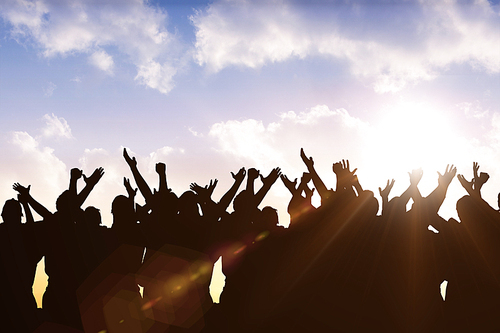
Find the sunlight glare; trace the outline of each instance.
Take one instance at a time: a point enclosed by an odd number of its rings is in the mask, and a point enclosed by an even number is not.
[[[384,116],[374,125],[367,145],[369,148],[367,152],[372,162],[370,173],[377,179],[387,179],[396,178],[396,184],[407,186],[408,182],[407,172],[417,168],[423,168],[424,174],[419,187],[423,195],[428,194],[437,184],[437,171],[443,173],[447,165],[455,162],[449,159],[459,153],[455,138],[458,137],[453,132],[449,121],[443,113],[436,109],[422,103],[401,102],[386,111]]]

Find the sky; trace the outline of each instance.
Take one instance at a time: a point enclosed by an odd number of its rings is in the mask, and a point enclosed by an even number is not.
[[[396,179],[390,198],[401,194],[409,184],[408,172],[422,166],[424,174],[419,188],[425,197],[437,186],[438,172],[443,173],[449,163],[470,180],[473,160],[491,177],[483,188],[483,198],[496,208],[500,184],[500,1],[354,1],[253,1],[231,0],[215,1],[71,0],[3,0],[0,5],[0,149],[3,161],[0,165],[0,202],[17,196],[11,184],[31,185],[31,194],[53,212],[57,196],[68,187],[70,169],[77,166],[89,176],[95,168],[102,166],[106,173],[83,206],[99,207],[105,226],[112,223],[110,208],[114,196],[126,194],[122,177],[133,178],[121,154],[124,146],[137,158],[140,170],[152,188],[159,183],[153,166],[160,161],[167,163],[168,184],[178,195],[189,189],[189,183],[208,184],[211,178],[220,180],[213,197],[217,201],[232,184],[231,172],[254,166],[266,175],[276,166],[290,178],[299,178],[306,169],[299,156],[301,146],[314,159],[316,169],[328,187],[336,187],[331,164],[345,158],[356,171],[362,186],[378,195],[378,187],[384,187],[388,179]],[[291,196],[279,179],[262,204],[278,208],[281,225],[289,225],[286,207]],[[456,217],[455,203],[466,192],[455,177],[439,214],[445,218]]]

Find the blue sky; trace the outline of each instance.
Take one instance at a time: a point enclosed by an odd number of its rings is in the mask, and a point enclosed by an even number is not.
[[[266,173],[278,165],[291,178],[299,177],[305,169],[298,155],[301,147],[314,157],[318,171],[329,187],[335,184],[331,164],[346,157],[357,169],[362,186],[377,193],[390,177],[397,179],[391,196],[400,194],[408,185],[407,171],[423,166],[422,194],[428,194],[437,184],[437,171],[444,172],[447,163],[455,165],[469,179],[473,160],[492,176],[483,189],[485,199],[495,208],[500,185],[500,108],[500,10],[498,1],[316,1],[313,5],[300,1],[105,1],[6,0],[0,6],[0,148],[4,159],[0,169],[0,200],[14,198],[13,183],[32,184],[32,194],[53,211],[58,194],[67,187],[70,168],[79,167],[87,173],[102,165],[107,172],[87,202],[101,209],[105,225],[111,223],[110,204],[116,195],[125,193],[121,180],[131,175],[120,154],[125,146],[138,158],[140,169],[152,186],[158,184],[153,165],[159,161],[167,162],[169,183],[179,195],[193,182],[206,183],[212,178],[220,179],[214,197],[218,199],[231,184],[230,172],[243,167],[255,167]],[[286,210],[289,194],[279,181],[264,203],[279,208],[281,223],[288,225]],[[455,216],[455,201],[466,193],[455,179],[440,213],[445,218]]]

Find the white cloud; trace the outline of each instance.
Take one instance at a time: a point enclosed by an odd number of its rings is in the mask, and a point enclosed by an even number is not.
[[[32,185],[31,192],[34,198],[53,212],[55,211],[55,202],[58,196],[67,188],[69,181],[69,174],[65,164],[54,154],[54,150],[48,147],[41,146],[37,140],[25,132],[10,132],[7,137],[3,138],[0,143],[3,152],[4,162],[0,167],[0,197],[3,201],[10,198],[15,198],[18,193],[11,189],[14,182],[19,182],[25,186]]]
[[[60,137],[68,139],[72,139],[74,138],[71,132],[71,129],[67,122],[64,118],[55,116],[53,113],[51,115],[47,114],[44,115],[43,118],[46,124],[44,128],[42,128],[42,133],[44,137]]]
[[[176,73],[176,69],[167,63],[165,63],[162,65],[154,61],[150,61],[146,63],[138,66],[138,75],[134,78],[142,84],[154,89],[156,89],[162,93],[166,94],[172,90],[174,86],[173,77]]]
[[[199,133],[196,131],[191,128],[193,127],[189,127],[188,130],[193,136],[198,137],[204,137],[203,133]]]
[[[348,4],[301,6],[292,4],[287,1],[276,1],[264,4],[260,2],[222,0],[210,4],[205,11],[198,11],[191,19],[196,29],[196,47],[195,60],[213,73],[229,66],[241,66],[257,68],[270,63],[314,56],[325,56],[347,61],[353,74],[371,83],[378,93],[399,91],[408,84],[424,80],[431,80],[454,64],[468,64],[478,70],[494,73],[500,72],[500,59],[499,54],[500,36],[498,8],[483,0],[462,4],[452,0],[440,3],[431,1],[409,2],[397,5],[371,5]]]
[[[54,94],[53,93],[57,86],[52,82],[48,82],[46,86],[43,89],[45,98],[46,97],[50,97]]]
[[[104,4],[88,0],[77,0],[69,2],[62,2],[55,0],[37,1],[11,0],[0,5],[0,15],[12,26],[11,30],[12,36],[22,43],[32,41],[39,49],[42,56],[49,58],[60,56],[64,57],[79,53],[91,53],[90,62],[105,72],[112,73],[114,62],[111,55],[104,51],[104,47],[111,47],[127,57],[137,68],[137,81],[166,94],[173,86],[172,78],[176,71],[172,69],[175,57],[173,49],[177,38],[166,29],[167,13],[158,6],[152,6],[148,1],[136,0],[127,0],[114,4]]]
[[[463,102],[458,104],[457,107],[462,111],[463,111],[466,116],[470,118],[474,118],[479,119],[483,118],[488,115],[489,110],[484,110],[481,105],[480,101],[476,100],[476,101],[472,103],[470,102]]]
[[[281,121],[273,122],[265,126],[261,120],[249,119],[243,121],[231,120],[212,125],[210,130],[209,135],[217,140],[218,151],[231,155],[241,160],[247,165],[252,165],[266,170],[279,166],[285,171],[296,173],[300,172],[296,167],[299,156],[300,148],[304,147],[309,154],[323,155],[325,156],[332,155],[330,141],[334,141],[337,148],[336,157],[346,156],[349,148],[347,145],[343,146],[347,139],[353,144],[359,142],[360,137],[359,132],[363,132],[368,125],[360,120],[352,116],[344,109],[330,110],[326,105],[319,105],[297,115],[294,111],[289,111],[280,115]]]
[[[113,70],[114,64],[113,57],[112,57],[103,50],[99,50],[95,52],[89,57],[89,59],[90,63],[101,70],[107,73],[108,74],[113,74]]]

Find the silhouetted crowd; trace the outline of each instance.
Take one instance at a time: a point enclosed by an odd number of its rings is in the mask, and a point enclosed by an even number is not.
[[[404,193],[389,200],[394,179],[378,190],[382,199],[382,213],[378,216],[379,204],[373,192],[363,189],[347,160],[332,164],[337,181],[336,189],[328,189],[315,170],[314,161],[301,150],[301,157],[307,169],[299,181],[290,179],[275,167],[266,178],[255,168],[231,173],[234,183],[217,203],[211,198],[218,180],[203,186],[194,183],[179,197],[168,187],[165,163],[156,164],[159,181],[158,189],[151,190],[139,171],[136,160],[124,150],[123,155],[138,188],[134,189],[126,177],[124,183],[127,195],[118,195],[112,202],[113,223],[110,228],[101,225],[100,210],[94,207],[80,208],[105,172],[99,167],[88,177],[79,169],[71,169],[69,188],[56,200],[56,212],[52,213],[30,195],[30,187],[15,183],[18,199],[7,200],[3,208],[0,229],[0,305],[0,332],[327,332],[500,332],[500,214],[481,198],[481,188],[490,177],[473,164],[473,178],[470,182],[461,175],[456,176],[468,194],[457,202],[458,221],[452,218],[446,221],[437,214],[457,169],[452,165],[439,175],[437,188],[425,198],[417,189],[423,170],[414,170],[409,174],[410,184]],[[288,207],[290,227],[278,226],[277,210],[271,207],[257,208],[279,177],[292,195]],[[43,256],[48,277],[42,308],[37,308],[32,290],[37,264]],[[209,291],[214,264],[221,256],[226,281],[219,303],[214,305]],[[321,197],[321,205],[316,209],[310,202],[315,190]],[[144,207],[134,203],[138,189],[146,201]],[[85,187],[78,192],[77,183],[83,177]],[[44,219],[35,223],[31,210]],[[246,176],[246,187],[237,193]],[[263,184],[256,190],[258,177]],[[440,290],[446,285],[446,298]],[[232,201],[234,210],[227,212]],[[414,204],[407,210],[410,199]]]

